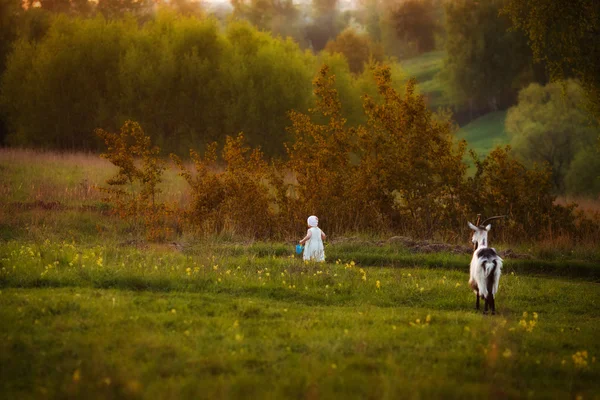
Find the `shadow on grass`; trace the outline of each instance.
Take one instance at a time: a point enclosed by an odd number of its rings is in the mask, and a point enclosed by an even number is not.
[[[471,257],[451,254],[401,254],[351,253],[337,254],[331,251],[331,258],[335,259],[343,257],[349,259],[362,266],[397,267],[409,268],[414,267],[447,270],[452,270],[468,272]],[[520,259],[505,259],[503,273],[513,272],[523,275],[582,279],[587,281],[600,282],[600,265],[592,261],[561,261]]]

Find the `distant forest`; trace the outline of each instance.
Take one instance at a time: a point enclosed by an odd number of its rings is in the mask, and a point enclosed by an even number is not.
[[[450,112],[461,126],[489,112],[508,110],[505,128],[515,152],[525,163],[547,163],[553,170],[554,191],[595,195],[600,192],[600,159],[597,154],[598,127],[580,105],[589,95],[590,82],[578,76],[575,69],[568,70],[563,78],[581,78],[562,85],[550,84],[552,60],[536,56],[526,32],[514,28],[517,13],[511,0],[463,0],[448,2],[440,0],[364,0],[350,3],[333,0],[315,0],[303,3],[273,0],[233,0],[229,3],[207,3],[186,1],[54,0],[35,1],[0,0],[0,141],[3,145],[68,150],[102,150],[102,143],[93,131],[98,128],[116,132],[125,120],[136,120],[163,150],[185,156],[191,148],[202,150],[211,142],[224,143],[225,137],[243,132],[249,145],[260,148],[269,158],[286,156],[285,144],[289,142],[290,111],[306,112],[315,106],[312,81],[324,63],[335,76],[344,118],[351,128],[368,122],[361,97],[366,94],[379,99],[372,69],[379,64],[389,64],[395,89],[401,89],[410,77],[400,64],[433,52],[442,54],[441,66],[431,78],[439,92],[434,109],[447,116]],[[428,98],[429,88],[416,88]],[[576,178],[585,172],[585,181]]]

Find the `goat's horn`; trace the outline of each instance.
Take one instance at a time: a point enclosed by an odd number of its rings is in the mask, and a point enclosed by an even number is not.
[[[502,218],[506,217],[506,215],[502,215],[500,216],[496,216],[490,217],[486,219],[482,222],[481,222],[479,226],[485,227],[483,226],[487,225],[485,224],[493,220]]]

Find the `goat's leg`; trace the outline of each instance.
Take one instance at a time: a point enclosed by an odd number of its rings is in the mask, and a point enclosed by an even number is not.
[[[480,310],[480,298],[479,291],[480,290],[476,289],[476,310]]]
[[[484,310],[484,314],[487,314],[488,313],[488,309],[490,304],[489,299],[489,293],[488,296],[485,296],[485,303]]]
[[[491,309],[492,315],[495,315],[495,299],[493,294],[491,293],[490,292],[490,297],[491,297],[490,301],[491,305]]]

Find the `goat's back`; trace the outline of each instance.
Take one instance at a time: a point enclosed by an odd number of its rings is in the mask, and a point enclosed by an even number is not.
[[[471,279],[476,283],[480,293],[484,296],[487,296],[490,287],[493,295],[497,292],[503,263],[502,259],[493,248],[482,248],[474,252],[473,258],[471,264]]]

